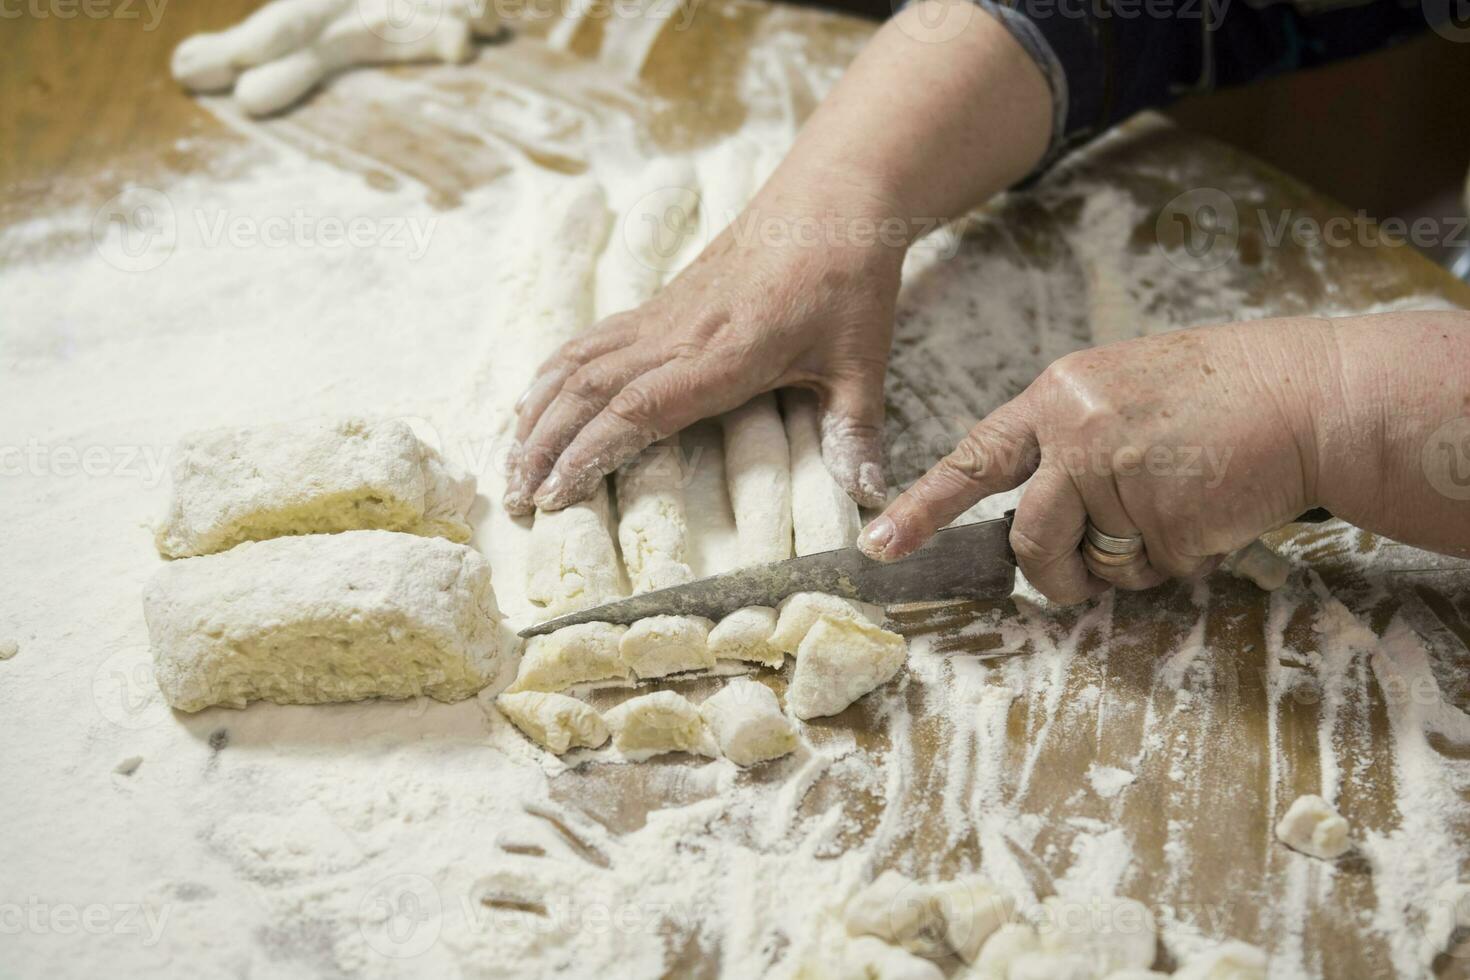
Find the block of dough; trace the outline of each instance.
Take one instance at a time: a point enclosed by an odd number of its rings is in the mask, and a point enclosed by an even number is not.
[[[700,713],[718,744],[724,757],[741,766],[749,766],[786,755],[796,748],[797,737],[794,727],[784,715],[774,693],[764,685],[748,678],[736,678],[700,705]]]
[[[791,458],[792,513],[795,555],[800,556],[853,546],[862,527],[861,517],[856,503],[837,483],[826,466],[821,449],[818,400],[814,392],[797,389],[786,389],[781,392],[781,405]]]
[[[678,585],[693,580],[694,574],[687,560],[688,527],[685,514],[684,483],[679,438],[675,436],[659,442],[617,471],[615,478],[618,512],[618,538],[632,591],[637,593]]]
[[[610,528],[610,506],[605,480],[592,498],[559,511],[537,511],[531,531],[527,567],[527,598],[542,609],[547,617],[556,617],[625,596],[621,569]]]
[[[935,908],[928,886],[891,869],[881,874],[849,900],[844,911],[844,924],[850,936],[874,936],[888,943],[921,953],[930,954],[943,952],[939,938],[943,927]]]
[[[769,642],[777,624],[777,611],[771,607],[754,606],[737,610],[724,617],[710,632],[708,639],[709,650],[714,658],[748,661],[779,668],[784,662],[784,654]]]
[[[859,936],[849,940],[843,951],[841,980],[943,980],[944,974],[938,966],[901,948],[893,946],[871,936]]]
[[[1060,958],[1076,955],[1102,973],[1129,968],[1148,968],[1154,963],[1157,949],[1156,927],[1151,911],[1135,900],[1115,896],[1097,897],[1079,900],[1051,896],[1043,902],[1042,922],[1038,926],[1042,952]]]
[[[401,420],[372,421],[352,418],[209,430],[184,436],[177,447],[172,464],[172,495],[168,513],[154,534],[159,552],[167,557],[188,557],[222,552],[244,541],[362,529],[383,529],[468,541],[471,532],[466,517],[475,497],[475,479],[452,469]]]
[[[1268,968],[1268,958],[1263,950],[1240,941],[1230,941],[1186,961],[1172,976],[1177,980],[1266,980]]]
[[[1032,926],[1025,923],[1007,923],[996,930],[982,946],[980,952],[973,965],[975,972],[982,978],[1006,978],[1014,961],[1025,955],[1040,950],[1040,940]]]
[[[807,633],[821,616],[847,619],[881,625],[884,619],[884,612],[881,607],[822,593],[808,592],[792,594],[778,605],[778,620],[770,638],[771,645],[784,653],[796,654]]]
[[[713,622],[703,617],[666,615],[645,618],[632,624],[620,639],[620,652],[624,663],[640,678],[656,678],[683,671],[713,668],[716,660],[709,650],[707,640]]]
[[[561,694],[527,691],[501,694],[496,700],[496,705],[517,728],[545,749],[559,755],[574,747],[596,748],[608,740],[609,730],[600,715],[584,702]]]
[[[769,393],[758,396],[723,416],[726,477],[738,535],[739,554],[742,565],[762,564],[792,558],[791,467],[789,449],[784,428],[774,395]]]
[[[903,637],[871,624],[823,615],[806,635],[798,650],[787,697],[788,705],[795,716],[803,720],[837,714],[866,694],[890,680],[897,674],[906,657],[906,644]]]
[[[1006,975],[1007,980],[1094,980],[1099,975],[1086,957],[1079,954],[1062,954],[1043,952],[1023,952],[1010,962]]]
[[[603,719],[612,733],[614,746],[627,758],[633,761],[641,761],[663,753],[682,751],[717,758],[718,749],[697,708],[685,698],[671,691],[660,691],[630,699],[605,713]]]
[[[627,630],[626,626],[597,622],[569,626],[550,634],[531,638],[526,645],[515,680],[506,690],[513,693],[525,691],[556,692],[579,683],[613,679],[628,679],[629,671],[621,656],[618,643]]]
[[[1012,919],[1015,909],[1015,900],[997,888],[991,880],[981,875],[971,874],[930,886],[931,902],[942,924],[946,946],[967,963],[975,962],[982,947],[992,934]]]
[[[1275,827],[1277,838],[1293,849],[1321,860],[1333,860],[1345,853],[1351,845],[1348,822],[1321,796],[1307,794],[1296,799]]]
[[[488,561],[470,548],[444,540],[384,531],[353,531],[246,543],[222,554],[185,559],[162,566],[144,589],[144,608],[159,686],[170,706],[192,712],[214,704],[241,707],[253,699],[282,703],[318,703],[427,695],[446,702],[473,696],[495,677],[500,654],[500,621]]]

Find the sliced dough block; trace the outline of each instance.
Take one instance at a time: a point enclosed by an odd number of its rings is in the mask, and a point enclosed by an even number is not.
[[[943,980],[944,974],[934,963],[871,936],[859,936],[849,940],[843,952],[841,980]]]
[[[382,531],[356,531],[245,543],[223,554],[181,560],[161,567],[144,590],[144,607],[159,686],[170,706],[192,712],[214,704],[242,707],[251,699],[288,703],[318,703],[427,695],[446,702],[471,697],[494,678],[500,653],[500,620],[487,561],[470,548],[439,539]]]
[[[718,749],[697,708],[688,700],[673,692],[660,691],[631,699],[606,712],[603,718],[612,733],[615,747],[629,760],[640,761],[663,753],[682,751],[713,757],[718,756]]]
[[[496,705],[517,728],[542,747],[559,755],[574,747],[596,748],[608,740],[609,730],[600,715],[588,705],[574,698],[558,694],[527,691],[501,694],[496,700]]]
[[[610,527],[610,506],[605,481],[590,500],[553,512],[537,511],[532,528],[528,560],[527,598],[542,608],[548,617],[555,617],[597,605],[625,595],[620,567]]]
[[[797,745],[797,736],[794,728],[782,712],[775,694],[766,686],[748,678],[739,678],[732,681],[700,705],[700,713],[717,742],[724,757],[741,766],[748,766],[789,754]]]
[[[982,946],[980,952],[973,965],[975,972],[982,978],[1005,978],[1009,976],[1012,963],[1023,956],[1040,950],[1040,940],[1033,927],[1024,923],[1007,923],[996,930]]]
[[[172,467],[172,497],[167,517],[154,534],[159,552],[167,557],[188,557],[222,552],[244,541],[362,529],[394,530],[467,542],[472,530],[465,519],[476,493],[474,479],[452,469],[401,420],[370,421],[352,418],[204,431],[185,436],[178,445]]]
[[[821,616],[881,625],[884,619],[882,607],[821,593],[809,592],[792,594],[778,605],[779,618],[770,638],[770,644],[783,653],[796,654],[807,633]]]
[[[1186,961],[1173,975],[1176,980],[1266,980],[1268,968],[1268,957],[1261,949],[1243,942],[1231,941]]]
[[[1156,928],[1152,914],[1146,906],[1131,899],[1113,896],[1075,900],[1052,896],[1043,901],[1043,924],[1038,927],[1043,952],[1058,958],[1077,957],[1102,973],[1129,968],[1148,968],[1155,960],[1157,943]]]
[[[618,539],[633,592],[638,593],[678,585],[692,580],[695,576],[687,561],[688,526],[686,521],[682,466],[679,439],[675,436],[657,443],[617,472],[615,478],[618,508]]]
[[[623,662],[640,678],[660,677],[683,671],[712,668],[716,662],[708,648],[707,639],[713,623],[706,618],[694,616],[665,616],[647,617],[635,622],[620,639],[620,651]]]
[[[844,924],[849,934],[854,936],[869,935],[916,952],[931,954],[943,951],[938,937],[942,931],[942,924],[937,915],[929,887],[896,871],[888,869],[849,900],[844,911]]]
[[[931,900],[936,913],[943,924],[943,933],[946,945],[967,963],[975,962],[983,945],[996,931],[1010,921],[1015,911],[1014,899],[1000,890],[987,878],[981,875],[965,875],[956,879],[930,886]]]
[[[547,635],[532,637],[527,643],[515,681],[506,689],[509,694],[526,691],[557,692],[579,683],[613,679],[628,679],[629,671],[620,654],[619,643],[628,627],[598,622],[570,626]]]
[[[1296,799],[1276,826],[1276,837],[1295,850],[1323,860],[1333,860],[1345,853],[1351,846],[1348,823],[1335,809],[1320,796],[1308,794]]]
[[[799,648],[788,694],[788,704],[795,716],[804,720],[838,713],[863,696],[893,678],[906,659],[906,644],[903,637],[866,622],[838,619],[823,615],[806,635]]]
[[[730,659],[754,662],[778,668],[784,664],[784,654],[769,642],[777,624],[777,611],[771,607],[755,606],[737,610],[724,617],[710,632],[708,639],[709,650],[716,659]]]
[[[792,557],[791,467],[788,443],[774,395],[767,393],[756,397],[722,417],[725,437],[726,477],[737,529],[741,564],[746,565],[768,563]]]
[[[791,457],[792,510],[795,554],[801,556],[853,546],[862,526],[861,517],[856,503],[837,483],[828,469],[822,455],[817,396],[813,392],[795,389],[781,391],[781,404]]]

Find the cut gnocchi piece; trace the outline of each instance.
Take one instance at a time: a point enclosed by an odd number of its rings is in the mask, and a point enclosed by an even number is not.
[[[805,592],[789,596],[779,604],[777,622],[769,641],[774,648],[784,653],[796,654],[804,637],[821,616],[867,622],[876,625],[881,625],[885,616],[881,607],[823,593]]]
[[[1322,860],[1333,860],[1345,853],[1351,847],[1348,822],[1321,796],[1309,794],[1297,797],[1275,828],[1277,838],[1294,850]]]
[[[1113,896],[1074,899],[1052,896],[1043,901],[1041,921],[1038,927],[1043,952],[1058,958],[1076,956],[1093,965],[1101,973],[1130,968],[1148,968],[1156,957],[1157,935],[1152,913],[1145,905],[1131,899]]]
[[[622,661],[640,678],[656,678],[683,671],[713,668],[716,660],[708,648],[708,636],[713,623],[704,617],[664,615],[645,618],[633,623],[619,640]]]
[[[947,946],[967,963],[975,962],[984,943],[1014,916],[1015,900],[998,889],[990,879],[978,874],[971,874],[930,886],[931,903],[943,925],[943,934]]]
[[[784,662],[785,654],[770,643],[777,621],[776,609],[762,606],[753,606],[737,610],[724,617],[709,633],[708,642],[710,653],[717,659],[731,659],[759,663],[766,666],[779,668]]]
[[[943,929],[927,886],[892,869],[885,871],[851,898],[844,911],[844,924],[849,934],[855,936],[875,936],[889,943],[920,953],[933,954],[942,951],[938,938]]]
[[[973,966],[976,973],[982,978],[1008,977],[1013,962],[1026,955],[1040,950],[1040,940],[1033,927],[1025,923],[1007,923],[995,931],[983,944]]]
[[[842,955],[842,980],[943,980],[945,974],[934,963],[871,936],[860,936],[849,939]]]
[[[605,713],[603,719],[612,733],[614,746],[630,761],[642,761],[660,754],[681,751],[711,757],[718,757],[718,749],[710,732],[695,705],[675,692],[660,691],[630,699]]]
[[[759,682],[746,678],[736,678],[701,704],[700,712],[725,757],[740,766],[749,766],[783,756],[793,751],[797,743],[796,730],[782,712],[774,692]]]
[[[1231,941],[1185,961],[1173,975],[1176,980],[1266,980],[1269,962],[1266,953],[1257,947],[1238,941]]]
[[[569,626],[550,634],[531,638],[527,644],[515,680],[507,690],[507,694],[526,691],[557,692],[579,683],[616,679],[627,680],[630,673],[621,656],[618,643],[627,630],[626,626],[597,622]]]
[[[496,700],[497,707],[522,732],[545,749],[559,755],[575,747],[597,748],[609,739],[609,729],[599,714],[584,702],[562,694],[526,691],[501,694]]]
[[[860,698],[893,678],[906,658],[906,643],[901,635],[884,630],[870,622],[821,615],[806,634],[799,647],[787,697],[788,705],[795,716],[803,720],[837,714]]]

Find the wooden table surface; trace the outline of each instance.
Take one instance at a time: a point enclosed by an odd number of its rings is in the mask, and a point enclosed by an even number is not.
[[[1180,909],[1223,908],[1218,934],[1271,945],[1277,927],[1269,911],[1286,890],[1282,858],[1263,831],[1268,800],[1316,787],[1317,709],[1273,703],[1264,679],[1284,649],[1309,657],[1313,648],[1311,617],[1324,601],[1299,575],[1301,611],[1282,636],[1272,636],[1270,599],[1243,583],[1217,575],[1202,611],[1186,585],[1115,597],[1102,619],[1095,608],[1066,614],[1053,623],[1054,636],[1074,636],[1079,648],[1062,683],[1069,724],[1052,728],[1042,693],[1026,692],[1012,705],[1007,735],[1017,767],[1028,753],[1038,777],[1018,789],[1013,770],[996,777],[1023,811],[1057,818],[1025,850],[1041,890],[1067,866],[1073,819],[1113,820],[1130,832],[1139,868],[1127,887],[1132,896]],[[0,63],[0,227],[61,204],[104,201],[132,178],[197,170],[246,139],[178,89],[167,74],[168,53],[182,36],[235,23],[256,0],[170,0],[155,23],[145,6],[100,17],[27,16],[5,23],[6,53]],[[1088,187],[1104,181],[1154,208],[1136,232],[1142,243],[1165,204],[1189,187],[1227,187],[1274,208],[1324,220],[1345,210],[1243,154],[1166,126],[1144,124],[1090,155],[1057,182],[1007,200],[965,239],[960,259],[944,273],[957,281],[995,255],[1031,266],[1048,300],[1039,309],[1075,319],[1078,347],[1099,335],[1094,311],[1070,301],[1089,291],[1088,270],[1060,244],[1087,206]],[[743,111],[731,81],[770,11],[752,3],[723,3],[724,17],[703,10],[691,29],[661,39],[631,97],[609,93],[580,67],[599,52],[598,30],[588,27],[566,53],[514,42],[460,70],[434,69],[437,95],[463,106],[493,101],[499,79],[542,88],[587,111],[627,114],[664,147],[691,146],[738,126]],[[466,157],[449,133],[329,90],[296,112],[265,122],[263,132],[372,180],[418,179],[434,188],[441,208],[513,164],[492,152]],[[1334,306],[1357,309],[1420,294],[1470,306],[1470,291],[1408,248],[1272,249],[1243,232],[1235,282],[1251,307],[1287,314]],[[1294,547],[1337,598],[1381,628],[1396,614],[1410,615],[1448,648],[1470,646],[1470,577],[1463,568],[1414,566],[1365,573],[1353,559],[1370,541],[1314,529],[1296,537]],[[1385,949],[1354,923],[1375,901],[1369,874],[1348,867],[1312,911],[1303,945],[1327,976],[1388,975]],[[888,802],[914,812],[917,865],[939,872],[975,863],[978,840],[961,839],[924,797],[945,757],[946,723],[926,714],[922,689],[914,687],[915,743],[929,759],[907,784],[913,799]],[[993,407],[959,388],[924,394],[924,418],[904,393],[922,388],[923,307],[901,316],[891,388],[890,444],[934,418],[977,418]],[[1003,648],[1003,623],[1020,615],[1012,602],[899,616],[911,637],[926,636],[957,657],[984,655]],[[1199,629],[1206,640],[1199,669],[1210,675],[1211,712],[1147,721],[1172,695],[1158,687],[1156,665]],[[866,23],[809,11],[791,16],[808,38],[806,56],[841,66],[872,28]],[[484,121],[541,167],[579,170],[575,129],[529,139],[487,111]],[[1119,764],[1137,756],[1145,736],[1161,742],[1115,801],[1075,799],[1091,763]],[[610,772],[594,768],[557,777],[564,803],[592,809],[609,794],[585,792],[588,781],[621,779],[628,798],[656,793],[633,766]],[[1344,787],[1343,803],[1365,826],[1394,826],[1393,781],[1385,774]],[[1387,745],[1380,693],[1370,675],[1353,694],[1355,709],[1377,718],[1365,740],[1343,750],[1379,757]],[[978,352],[974,372],[1013,372],[1018,385],[1039,368],[1042,351],[1024,351],[1024,324],[1014,347],[989,361]],[[1178,880],[1167,873],[1168,826],[1187,821],[1194,873]],[[857,725],[880,750],[887,735],[860,704],[829,723]],[[1097,707],[1082,695],[1098,685],[1111,693],[1108,733],[1094,733]],[[845,788],[824,776],[809,793],[813,809],[841,798]],[[1171,299],[1183,310],[1201,302],[1182,273]],[[637,818],[637,808],[620,804],[617,811],[591,814],[609,827]],[[900,481],[913,479],[926,457],[898,458],[893,466]],[[1267,730],[1274,724],[1290,766],[1274,768]],[[872,826],[873,802],[847,801],[858,825]],[[1192,774],[1182,788],[1170,759],[1190,757]]]

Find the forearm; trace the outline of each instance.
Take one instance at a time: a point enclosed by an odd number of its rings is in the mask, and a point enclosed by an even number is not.
[[[783,208],[836,211],[839,217],[898,218],[920,233],[930,224],[965,213],[1029,173],[1046,151],[1052,124],[1051,93],[1039,69],[1006,29],[987,13],[961,0],[930,0],[903,10],[880,30],[806,124],[792,150],[755,201],[756,208],[776,212]],[[946,25],[941,31],[924,27],[937,22]]]
[[[1384,314],[1329,320],[1336,362],[1316,425],[1318,501],[1346,521],[1400,541],[1435,551],[1470,556],[1470,312]]]

